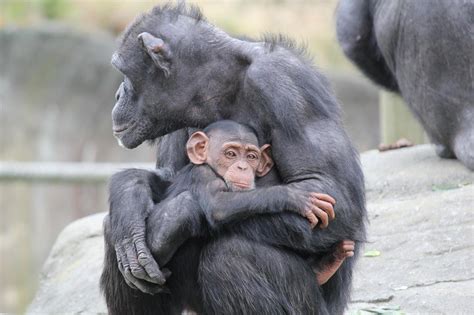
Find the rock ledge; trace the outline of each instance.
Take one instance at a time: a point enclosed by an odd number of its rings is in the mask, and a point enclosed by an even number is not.
[[[474,308],[474,173],[468,170],[455,160],[442,160],[436,157],[432,146],[425,145],[382,153],[370,151],[360,155],[365,173],[370,224],[368,242],[365,251],[375,250],[381,253],[373,257],[362,257],[357,267],[353,291],[353,302],[348,313],[355,313],[359,310],[369,309],[373,311],[385,307],[398,307],[406,313],[442,313],[449,314],[470,313]],[[98,282],[103,262],[102,221],[105,213],[100,213],[71,223],[59,236],[43,269],[40,288],[28,311],[30,313],[106,313],[106,308],[99,291]]]

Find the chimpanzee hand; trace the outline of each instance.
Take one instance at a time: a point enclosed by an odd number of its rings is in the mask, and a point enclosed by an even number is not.
[[[306,215],[311,224],[313,228],[317,225],[319,220],[321,220],[320,228],[325,228],[328,226],[329,220],[333,220],[335,217],[335,213],[333,207],[336,203],[335,199],[330,196],[326,194],[318,193],[312,193],[310,195],[309,202],[307,202]]]
[[[316,272],[318,283],[321,285],[325,284],[339,269],[346,258],[354,256],[355,242],[351,240],[342,240],[336,247],[334,251],[331,255],[325,256],[320,262],[319,268],[313,266],[313,270]]]
[[[334,258],[335,256],[336,261],[342,261],[347,258],[350,257],[354,256],[355,244],[355,242],[351,240],[344,240],[338,244],[334,253]]]
[[[301,215],[307,218],[310,222],[312,229],[321,221],[320,227],[325,228],[328,226],[329,220],[333,220],[335,217],[335,213],[333,207],[336,202],[332,197],[326,194],[312,192],[308,194],[304,192],[304,195],[298,197],[304,199],[297,201],[298,205],[296,207],[292,208]]]
[[[145,293],[152,294],[168,291],[163,285],[170,273],[167,269],[161,270],[151,254],[146,244],[144,220],[142,226],[142,222],[138,222],[125,234],[131,235],[116,241],[115,248],[118,266],[120,271],[124,277],[125,282],[132,288],[137,289]]]
[[[150,196],[152,194],[148,185],[150,180],[157,178],[157,174],[143,170],[125,170],[125,171],[115,174],[110,181],[110,211],[109,215],[110,219],[105,223],[105,236],[114,248],[116,253],[118,266],[126,282],[130,287],[141,290],[146,293],[152,294],[166,290],[163,286],[169,273],[165,271],[161,271],[150,252],[146,243],[146,229],[145,220],[148,213],[155,206]]]

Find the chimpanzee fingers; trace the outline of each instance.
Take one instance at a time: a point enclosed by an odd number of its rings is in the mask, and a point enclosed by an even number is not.
[[[150,294],[152,295],[163,292],[170,292],[167,288],[159,286],[160,285],[153,284],[146,281],[142,280],[136,278],[131,274],[130,269],[126,269],[124,278],[126,283],[132,288],[139,290],[144,293]]]
[[[168,269],[164,268],[166,269],[164,269],[161,271],[165,279],[167,279],[171,276],[172,272]]]
[[[343,252],[342,252],[337,255],[336,255],[339,259],[343,259],[354,256],[354,251],[352,250],[348,250]]]
[[[342,259],[354,256],[355,244],[355,242],[351,240],[344,240],[339,244],[338,248],[338,252],[340,252],[336,255],[339,256],[341,260]]]
[[[156,284],[162,285],[165,283],[166,279],[159,267],[157,263],[154,259],[144,241],[139,240],[134,243],[135,244],[135,248],[137,255],[137,260],[139,265],[143,268],[146,273],[143,277],[138,277],[140,278]]]
[[[311,197],[318,199],[323,200],[332,204],[333,205],[337,204],[336,203],[336,200],[332,197],[326,194],[318,193],[313,193],[315,192],[311,193]]]
[[[315,215],[311,210],[307,210],[304,216],[309,220],[310,224],[310,225],[312,229],[317,225],[318,221],[317,217]]]
[[[119,270],[121,273],[127,285],[133,289],[137,290],[137,287],[128,279],[127,275],[129,272],[129,264],[122,246],[115,246],[116,253],[118,266]]]
[[[133,244],[128,244],[124,246],[126,255],[128,261],[129,269],[131,276],[139,280],[144,280],[155,284],[155,280],[151,279],[143,267],[139,262],[138,259],[138,255]],[[132,281],[136,286],[137,286],[136,282]]]
[[[354,251],[355,247],[354,249],[354,246],[344,246],[343,249],[344,252],[353,251]]]
[[[354,256],[355,244],[354,242],[350,241],[347,243],[343,243],[342,250],[343,248],[343,251],[347,257],[351,257]]]
[[[139,290],[138,289],[126,276],[125,278],[125,270],[124,272],[123,267],[122,265],[122,269],[121,271],[123,275],[123,278],[126,284],[131,288],[135,290]]]
[[[122,257],[124,256],[124,254],[121,247],[116,245],[115,248],[117,262],[119,271],[124,275],[124,270],[123,263],[126,258]]]
[[[135,263],[129,261],[129,257],[132,257],[130,249],[126,249],[123,251],[123,247],[122,250],[125,254],[121,256],[122,267],[120,267],[125,281],[131,288],[140,290],[144,293],[151,294],[155,294],[163,291],[163,288],[158,285],[150,283],[144,280],[137,278],[137,268]]]
[[[134,278],[133,283],[137,288],[139,290],[145,293],[152,295],[159,293],[170,293],[169,289],[165,287],[164,287],[141,280]]]
[[[327,213],[330,219],[332,220],[335,218],[335,214],[333,206],[331,203],[324,201],[319,199],[311,198],[311,202],[316,206]]]
[[[354,250],[355,246],[355,242],[351,240],[343,240],[340,245],[343,249],[349,249]]]
[[[321,223],[320,227],[322,228],[326,228],[328,225],[329,221],[329,217],[327,213],[316,206],[315,205],[311,205],[311,210],[316,217],[321,221]]]

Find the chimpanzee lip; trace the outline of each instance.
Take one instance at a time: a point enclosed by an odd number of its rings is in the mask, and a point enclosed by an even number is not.
[[[132,123],[125,124],[123,125],[113,126],[113,131],[114,135],[118,136],[122,134],[135,125],[135,122],[130,122]]]
[[[248,188],[251,187],[247,184],[245,183],[241,183],[235,182],[232,184],[240,188]]]

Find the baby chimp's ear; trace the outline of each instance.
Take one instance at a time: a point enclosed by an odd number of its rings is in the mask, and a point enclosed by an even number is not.
[[[207,158],[208,154],[209,139],[204,132],[199,131],[192,134],[189,139],[186,145],[187,154],[190,160],[193,164],[198,165],[206,163]]]
[[[270,146],[269,144],[265,144],[260,148],[261,152],[261,159],[256,171],[256,175],[259,177],[262,177],[266,175],[272,168],[274,164],[273,160],[271,156]]]

